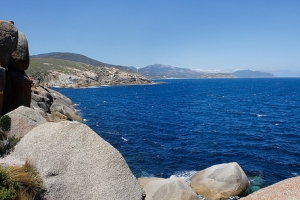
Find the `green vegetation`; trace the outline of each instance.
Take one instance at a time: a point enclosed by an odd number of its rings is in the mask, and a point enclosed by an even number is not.
[[[47,81],[47,76],[51,74],[54,71],[67,74],[76,74],[77,70],[84,71],[90,71],[95,73],[101,76],[105,74],[107,74],[107,70],[103,67],[99,67],[79,62],[76,62],[72,61],[53,58],[31,58],[30,62],[30,66],[26,72],[26,73],[34,79],[37,80],[38,78],[42,81]]]
[[[110,64],[104,63],[90,58],[80,54],[64,52],[54,52],[50,53],[40,54],[32,57],[31,59],[34,58],[52,58],[75,62],[84,63],[84,64],[99,67],[104,67],[115,68],[124,71],[132,71],[128,68],[123,66]]]
[[[15,137],[11,137],[7,138],[7,136],[6,132],[10,130],[11,126],[11,118],[7,115],[5,115],[0,118],[0,157],[2,157],[6,155],[13,150],[15,146],[20,140],[20,139]]]
[[[3,157],[11,152],[19,141],[20,141],[20,138],[13,137],[9,137],[9,138],[2,140],[0,140],[0,157]]]
[[[0,167],[0,200],[30,200],[34,199],[34,198],[42,188],[42,181],[35,170],[31,165],[30,163],[26,161],[25,165],[20,167],[21,166],[11,166],[6,168]]]
[[[1,117],[0,120],[0,127],[1,127],[3,131],[9,131],[11,126],[11,118],[9,116],[5,115]]]

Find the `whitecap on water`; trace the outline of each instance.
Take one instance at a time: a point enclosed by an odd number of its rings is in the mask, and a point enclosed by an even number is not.
[[[297,176],[299,176],[298,173],[294,172],[291,173],[291,174],[296,177]]]
[[[261,118],[262,117],[266,117],[267,115],[256,113],[254,113],[250,114],[258,117]]]
[[[171,178],[175,177],[180,178],[184,178],[188,181],[190,181],[190,178],[198,171],[194,171],[195,170],[191,171],[180,171],[176,172],[172,175],[169,177]]]
[[[129,140],[123,137],[121,137],[122,140],[126,142]]]

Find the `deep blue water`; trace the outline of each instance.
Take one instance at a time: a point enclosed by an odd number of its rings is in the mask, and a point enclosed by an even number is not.
[[[295,176],[300,175],[300,79],[294,78],[274,78],[270,79],[192,79],[164,80],[167,84],[124,86],[104,86],[97,88],[65,89],[61,88],[54,88],[58,91],[72,99],[81,115],[92,129],[121,152],[132,171],[137,177],[144,176],[170,177],[172,175],[187,175],[191,172],[201,170],[212,165],[236,161],[242,167],[248,176],[258,176],[264,179],[267,185]]]

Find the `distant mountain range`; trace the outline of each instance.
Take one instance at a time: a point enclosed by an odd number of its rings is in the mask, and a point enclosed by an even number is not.
[[[232,74],[237,77],[240,78],[263,78],[274,77],[274,75],[270,73],[258,71],[246,70],[240,70],[238,71],[232,73]]]
[[[149,77],[158,79],[161,78],[201,78],[204,73],[191,70],[192,69],[174,67],[172,66],[160,64],[153,64],[137,70],[138,72],[139,73]]]
[[[47,53],[31,56],[33,59],[44,58],[58,59],[71,61],[99,67],[104,67],[118,69],[122,71],[125,71],[129,73],[138,73],[152,79],[173,78],[257,78],[270,77],[274,77],[274,75],[270,73],[258,71],[246,70],[241,70],[231,73],[207,73],[199,71],[192,70],[187,68],[182,68],[170,66],[171,65],[157,64],[149,65],[145,67],[141,68],[136,68],[132,66],[128,67],[123,66],[104,63],[90,58],[86,56],[80,54],[65,52],[50,52],[52,53]]]
[[[170,78],[257,78],[270,77],[274,77],[274,75],[273,74],[264,72],[248,70],[241,70],[231,73],[207,73],[199,71],[195,71],[190,69],[184,68],[172,67],[174,66],[159,64],[152,64],[154,65],[149,65],[143,68],[139,68],[139,69],[132,67],[129,68],[143,75],[153,79]]]

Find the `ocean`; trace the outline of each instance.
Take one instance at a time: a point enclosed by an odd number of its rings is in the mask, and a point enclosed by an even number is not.
[[[160,80],[165,84],[118,86],[103,86],[91,88],[68,89],[64,88],[53,88],[72,99],[81,117],[85,119],[85,123],[104,139],[120,151],[133,173],[136,177],[149,176],[168,178],[172,176],[176,176],[189,178],[195,172],[217,164],[232,162],[237,162],[244,170],[251,181],[259,187],[269,185],[284,179],[300,175],[300,78],[270,78],[266,79],[172,79]]]

